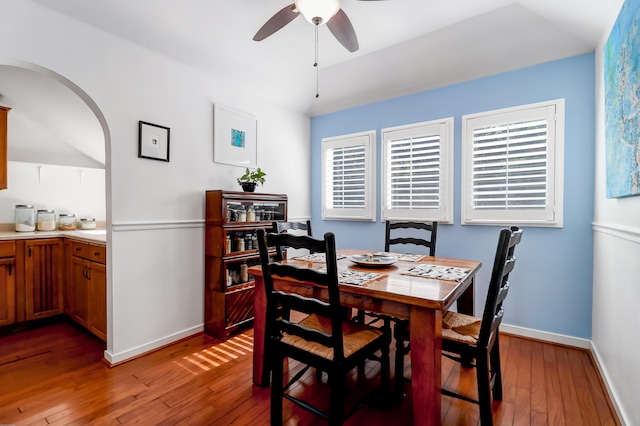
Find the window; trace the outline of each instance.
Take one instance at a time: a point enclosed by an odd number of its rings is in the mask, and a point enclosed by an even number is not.
[[[382,199],[382,220],[423,220],[453,223],[453,117],[442,120],[432,121],[397,127],[382,130],[382,180],[383,184]]]
[[[322,212],[323,219],[364,220],[375,221],[375,149],[376,131],[370,131],[354,134],[322,139],[322,146],[323,171],[322,182],[323,206]]]
[[[465,116],[462,117],[462,189],[461,203],[463,224],[517,225],[561,227],[562,221],[564,118],[564,99]]]

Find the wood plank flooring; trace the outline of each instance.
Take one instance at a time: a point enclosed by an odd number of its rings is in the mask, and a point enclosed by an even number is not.
[[[252,345],[252,330],[235,336],[226,342],[220,342],[204,334],[197,335],[173,345],[110,369],[101,362],[105,344],[71,323],[61,322],[37,329],[0,337],[0,424],[31,425],[109,425],[131,424],[154,425],[267,425],[269,421],[269,390],[253,386],[251,381]],[[590,356],[586,351],[504,335],[501,339],[504,397],[502,403],[494,402],[494,421],[499,425],[619,425]],[[367,406],[348,420],[348,425],[412,425],[412,409],[410,383],[405,383],[406,396],[401,404],[390,408]],[[477,405],[442,396],[442,421],[444,425],[479,425],[479,413]],[[475,395],[475,370],[462,368],[445,358],[443,362],[443,383],[447,388]],[[324,421],[284,401],[284,416],[286,425],[324,425]],[[293,391],[326,401],[326,385],[318,382],[312,372]],[[377,364],[367,365],[366,377],[358,379],[355,372],[349,383],[350,395],[356,396],[354,389],[370,388],[377,384]],[[410,378],[410,364],[407,356],[405,375]],[[289,367],[294,372],[300,367],[292,361]]]

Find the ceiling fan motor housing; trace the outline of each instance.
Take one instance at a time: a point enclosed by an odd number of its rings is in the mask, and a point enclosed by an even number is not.
[[[341,0],[295,0],[296,9],[304,16],[307,21],[315,25],[320,25],[325,24],[340,10],[341,4]]]

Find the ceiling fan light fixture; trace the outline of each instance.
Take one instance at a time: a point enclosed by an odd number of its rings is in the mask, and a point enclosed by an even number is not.
[[[307,21],[315,25],[319,25],[326,24],[340,9],[341,4],[340,0],[295,0],[295,6],[303,15]]]

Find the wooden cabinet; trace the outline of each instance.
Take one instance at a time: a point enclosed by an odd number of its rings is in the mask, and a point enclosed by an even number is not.
[[[49,238],[45,239],[24,240],[24,261],[25,316],[25,320],[35,320],[63,313],[63,290],[62,286],[63,266],[63,246],[60,238]]]
[[[7,149],[8,117],[8,112],[11,110],[8,107],[0,106],[0,189],[7,189]]]
[[[259,257],[255,243],[256,230],[261,227],[270,230],[273,221],[287,221],[287,196],[280,194],[268,194],[212,190],[205,193],[206,212],[205,243],[205,332],[220,340],[226,340],[233,332],[252,324],[254,313],[254,282],[245,276],[246,268],[259,263]]]
[[[12,324],[16,321],[16,302],[15,293],[16,289],[15,274],[15,241],[0,241],[0,326]]]
[[[65,291],[65,312],[75,321],[106,342],[107,326],[106,303],[106,250],[104,246],[81,242],[71,241],[66,244],[67,253],[66,265],[67,275]]]

